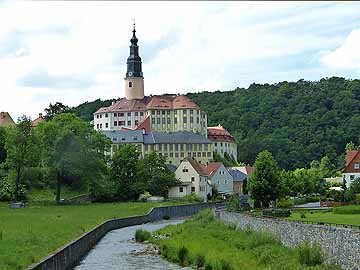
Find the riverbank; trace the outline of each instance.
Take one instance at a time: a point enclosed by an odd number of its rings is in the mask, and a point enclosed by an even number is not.
[[[21,270],[38,261],[42,258],[48,255],[72,240],[80,236],[104,221],[115,218],[146,214],[151,208],[159,206],[168,205],[174,203],[119,203],[97,204],[73,205],[56,206],[54,205],[31,205],[22,209],[9,209],[7,204],[3,203],[0,206],[0,270]]]
[[[81,261],[73,270],[149,270],[182,270],[186,269],[162,259],[149,244],[135,242],[134,238],[136,230],[140,229],[149,231],[151,232],[162,228],[168,225],[182,224],[183,220],[165,220],[161,221],[128,227],[114,230],[105,235],[88,254]]]
[[[170,261],[187,265],[196,265],[200,263],[204,265],[206,270],[228,270],[232,269],[253,270],[262,270],[266,269],[281,270],[336,270],[341,269],[337,266],[322,265],[312,266],[300,264],[299,249],[285,247],[276,238],[269,234],[255,232],[251,230],[236,230],[232,227],[215,220],[210,211],[205,211],[194,218],[180,225],[166,227],[157,232],[151,241],[159,247],[163,256]]]

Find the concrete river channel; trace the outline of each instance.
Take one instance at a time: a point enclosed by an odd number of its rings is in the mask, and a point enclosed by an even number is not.
[[[188,268],[183,268],[167,261],[159,256],[147,251],[149,250],[149,244],[135,242],[134,238],[136,230],[141,229],[149,231],[155,231],[169,225],[182,223],[183,220],[165,220],[157,222],[127,227],[111,231],[104,236],[94,247],[80,262],[73,270],[175,270],[190,269]]]

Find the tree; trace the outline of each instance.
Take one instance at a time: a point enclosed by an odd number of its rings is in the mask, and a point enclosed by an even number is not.
[[[6,162],[9,169],[15,173],[15,177],[14,194],[15,200],[24,199],[20,193],[21,187],[21,177],[25,167],[30,166],[36,163],[37,157],[37,150],[34,136],[31,131],[31,121],[29,117],[24,116],[19,119],[18,125],[9,127],[8,130],[5,142],[5,149],[7,153],[7,157]]]
[[[279,170],[277,164],[272,155],[269,151],[261,151],[258,155],[255,161],[254,166],[254,172],[249,181],[249,191],[252,198],[256,201],[261,202],[261,206],[264,208],[268,207],[271,201],[276,201],[280,194],[280,175]]]
[[[356,149],[355,145],[352,141],[348,143],[347,143],[345,148],[347,152],[348,151],[355,150]]]
[[[140,153],[137,146],[128,144],[121,144],[112,159],[110,171],[110,176],[115,185],[116,191],[116,198],[122,201],[135,200],[140,195],[144,188],[142,181],[140,182],[138,169]]]
[[[71,109],[67,106],[59,102],[54,103],[56,104],[52,104],[50,103],[48,108],[45,108],[45,117],[46,121],[52,120],[56,114],[57,115],[63,113],[70,113],[71,111]]]
[[[321,159],[319,167],[319,171],[321,175],[323,178],[327,177],[331,177],[335,171],[335,166],[331,163],[330,159],[326,156],[325,156]]]
[[[37,134],[41,141],[41,149],[43,158],[42,163],[49,167],[56,176],[56,201],[59,205],[61,194],[61,186],[65,179],[71,176],[75,177],[80,180],[81,184],[86,185],[90,189],[93,187],[95,182],[100,180],[106,172],[106,168],[104,152],[109,147],[110,143],[106,137],[92,128],[90,124],[70,113],[64,113],[54,116],[53,120],[39,125],[36,129]]]
[[[166,165],[166,157],[160,155],[155,152],[152,152],[146,155],[145,155],[144,159],[140,160],[139,164],[140,170],[140,175],[144,183],[143,188],[147,191],[151,193],[149,194],[160,196],[167,197],[169,188],[179,183],[175,178],[175,174],[171,171],[169,169]]]
[[[4,127],[0,127],[0,164],[4,163],[6,160],[6,156],[7,156],[5,147],[6,131]]]

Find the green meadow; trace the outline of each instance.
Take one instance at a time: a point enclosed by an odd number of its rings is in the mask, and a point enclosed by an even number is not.
[[[11,270],[24,269],[28,266],[38,261],[42,258],[93,228],[97,225],[109,219],[129,216],[146,214],[152,207],[170,204],[168,203],[117,203],[99,204],[67,205],[61,206],[51,205],[31,204],[27,207],[23,209],[9,209],[7,203],[0,203],[0,270]]]
[[[226,225],[214,219],[210,211],[206,211],[180,225],[172,225],[159,230],[151,240],[154,244],[158,246],[163,257],[170,261],[183,265],[189,265],[208,270],[299,270],[339,270],[339,266],[319,264],[324,258],[320,249],[304,247],[299,247],[291,249],[284,246],[272,235],[264,233],[260,233],[250,230],[236,230],[231,226]]]

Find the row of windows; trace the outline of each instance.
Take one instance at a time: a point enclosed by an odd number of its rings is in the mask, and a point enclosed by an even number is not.
[[[183,187],[179,187],[179,192],[182,193],[184,192],[184,188]],[[191,187],[191,192],[196,192],[196,191],[195,187]],[[202,191],[202,188],[203,187],[200,187],[200,191]],[[203,186],[204,190],[203,191],[205,191],[205,186],[204,188]]]
[[[153,125],[158,124],[171,124],[171,118],[167,118],[163,117],[164,118],[156,117],[158,118],[152,117],[151,120],[151,122]],[[183,117],[183,122],[185,125],[188,121],[186,120],[188,119],[187,117]],[[173,120],[174,120],[174,124],[177,124],[178,122],[178,118],[175,117]],[[195,123],[193,117],[190,117],[190,123]],[[196,123],[199,124],[200,122],[200,120],[198,116],[196,119]]]
[[[230,147],[230,143],[225,143],[221,142],[219,143],[222,148],[222,146],[229,147]],[[215,142],[215,146],[218,146],[218,143]]]
[[[151,111],[151,114],[154,115],[166,115],[164,114],[170,115],[171,110],[155,110]],[[185,108],[183,111],[183,114],[187,114],[187,110]],[[190,109],[190,114],[192,115],[194,112],[194,110]],[[173,110],[175,115],[177,115],[177,110]],[[201,111],[197,110],[197,113],[200,114],[200,112]]]
[[[203,158],[207,157],[211,157],[211,152],[188,152],[187,155],[188,157],[192,157],[196,158],[196,157],[200,158],[203,157]],[[172,153],[174,152],[166,153],[161,153],[160,151],[159,155],[164,155],[166,157],[175,158],[173,157],[178,158],[180,157],[183,158],[185,157],[185,152],[178,152]]]
[[[124,117],[125,115],[125,113],[115,113],[112,115],[115,117]],[[134,112],[135,117],[138,116],[144,116],[144,112]],[[101,119],[103,115],[102,114],[97,114],[96,117],[98,119],[100,118]],[[105,115],[104,113],[104,117],[107,118],[108,118],[109,114],[107,112]],[[127,114],[127,116],[131,116],[131,112],[126,113]]]
[[[97,124],[97,129],[102,129],[102,124]],[[108,123],[105,123],[105,128],[108,128]]]
[[[155,151],[153,150],[158,150],[163,152],[170,151],[208,151],[209,147],[209,145],[207,144],[158,144],[157,147],[154,145],[145,145],[145,151],[150,150]]]
[[[114,126],[125,126],[126,121],[125,123],[125,121],[114,121]],[[127,126],[131,126],[131,122],[133,121],[129,120],[128,119],[127,124]],[[138,124],[138,120],[135,120],[135,126],[139,125]]]

